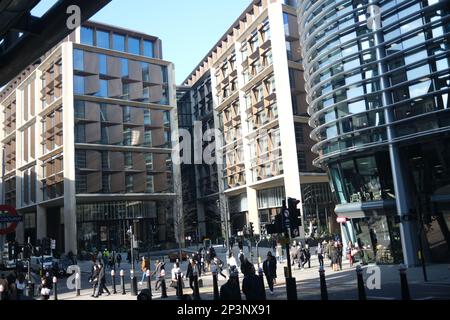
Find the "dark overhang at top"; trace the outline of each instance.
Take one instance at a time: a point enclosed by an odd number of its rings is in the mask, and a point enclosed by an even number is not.
[[[35,17],[31,15],[31,10],[42,0],[0,0],[0,87],[6,84],[31,64],[32,64],[67,36],[75,30],[69,28],[67,22],[74,12],[67,13],[69,7],[76,4],[80,9],[80,24],[87,20],[112,0],[59,0],[41,17]]]

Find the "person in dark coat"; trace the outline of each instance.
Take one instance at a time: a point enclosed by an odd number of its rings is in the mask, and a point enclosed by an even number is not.
[[[189,261],[186,274],[186,278],[190,279],[189,280],[189,285],[192,290],[193,294],[195,294],[194,282],[195,278],[197,271],[196,273],[197,266],[195,260],[191,259],[189,259]]]
[[[246,297],[246,300],[265,300],[265,294],[264,296],[265,290],[263,284],[261,280],[255,273],[255,268],[251,263],[246,260],[245,267],[246,273],[243,280],[242,286],[242,290]]]
[[[91,296],[92,297],[98,297],[97,293],[96,293],[98,285],[99,285],[99,269],[97,265],[95,264],[94,264],[91,275],[89,281],[92,284],[93,288],[93,292]]]
[[[110,295],[110,292],[106,286],[106,278],[105,269],[105,265],[100,264],[98,267],[99,267],[99,289],[97,295],[97,296],[103,294],[103,291],[106,291],[107,294]]]
[[[239,284],[239,275],[237,270],[233,268],[233,270],[230,274],[229,280],[223,285],[221,286],[220,291],[220,299],[223,300],[242,300]]]
[[[118,268],[120,268],[120,264],[122,260],[122,257],[120,253],[118,253],[116,257],[116,261],[117,261]]]
[[[274,258],[271,251],[269,251],[267,255],[267,259],[264,261],[263,266],[263,271],[266,277],[266,279],[268,283],[270,291],[270,294],[273,294],[273,288],[274,278],[275,280],[277,276],[276,269],[276,264],[277,262],[275,256]]]

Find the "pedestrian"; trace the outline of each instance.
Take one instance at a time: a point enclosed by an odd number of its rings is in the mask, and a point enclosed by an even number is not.
[[[103,255],[101,251],[98,251],[97,256],[97,260],[95,261],[99,262],[102,262],[103,260]]]
[[[242,268],[245,261],[245,257],[243,251],[244,250],[240,250],[239,256],[240,266],[242,271]]]
[[[226,279],[227,279],[226,275],[224,274],[223,273],[223,263],[216,255],[213,260],[213,263],[216,265],[218,274],[219,274]]]
[[[276,252],[276,256],[279,263],[283,263],[283,251],[281,243],[277,242]]]
[[[255,273],[255,268],[247,259],[244,268],[246,271],[243,281],[242,286],[242,290],[246,297],[246,300],[265,300],[264,286],[259,277]]]
[[[171,271],[171,282],[170,286],[176,289],[176,295],[178,296],[180,295],[178,285],[178,276],[179,272],[181,275],[181,279],[183,279],[183,275],[180,268],[179,262],[176,262],[173,266],[173,267]],[[184,288],[184,283],[181,283],[182,287]]]
[[[39,289],[40,294],[41,292],[41,296],[42,300],[49,300],[51,291],[51,288],[49,283],[47,277],[43,276],[41,279],[41,283]]]
[[[334,246],[334,241],[332,240],[331,239],[327,245],[326,249],[327,257],[330,261],[330,267],[333,267],[332,253]]]
[[[338,243],[336,242],[335,241],[332,247],[331,246],[331,251],[330,256],[331,254],[332,267],[333,271],[338,271],[338,264],[339,260],[338,255]]]
[[[239,275],[237,269],[233,269],[230,274],[230,276],[228,280],[225,284],[221,286],[220,291],[220,299],[223,300],[242,300],[239,284]]]
[[[324,252],[324,248],[326,245],[326,241],[323,241],[322,245],[319,241],[318,245],[317,252],[319,264],[320,267],[323,267],[324,265],[324,258],[323,256]]]
[[[99,269],[99,277],[98,275],[99,281],[99,287],[97,295],[98,298],[98,295],[102,295],[103,293],[103,289],[108,295],[108,296],[110,295],[110,291],[108,289],[106,285],[106,275],[105,270],[106,266],[101,264],[98,265]]]
[[[306,244],[305,247],[305,257],[306,261],[308,264],[308,268],[311,268],[311,255],[309,245],[310,244]]]
[[[108,265],[109,259],[110,254],[107,248],[105,248],[103,252],[103,266],[105,269]]]
[[[0,279],[0,284],[3,288],[2,296],[2,300],[4,300],[8,299],[9,291],[9,284],[7,280],[5,279],[5,275],[3,274],[1,274]]]
[[[274,283],[274,279],[278,278],[277,277],[276,269],[277,267],[277,260],[273,256],[271,251],[269,251],[267,255],[267,257],[263,264],[263,271],[266,277],[267,282],[269,286],[271,296],[272,294],[273,296]]]
[[[23,296],[24,291],[26,287],[26,284],[25,277],[21,272],[17,278],[15,283],[17,300],[21,300]]]
[[[233,269],[237,269],[237,263],[235,257],[233,255],[232,251],[230,251],[227,261],[228,267],[229,265],[230,270]]]
[[[93,288],[93,292],[91,296],[92,297],[97,298],[98,296],[96,292],[99,284],[99,269],[97,265],[98,264],[94,264],[91,275],[89,279],[89,283],[91,283]]]
[[[142,256],[141,266],[142,276],[141,280],[139,284],[142,286],[144,280],[147,275],[147,270],[149,270],[149,263],[148,259],[145,258],[145,256]]]
[[[112,251],[109,256],[108,261],[108,263],[110,270],[115,270],[115,253],[116,252]]]
[[[120,265],[122,260],[122,257],[120,253],[118,253],[116,259],[118,266],[119,270],[120,269]]]
[[[350,264],[350,267],[353,267],[353,254],[352,254],[354,251],[355,250],[353,245],[351,241],[349,241],[346,250],[346,254]]]
[[[337,254],[339,270],[342,270],[342,263],[343,251],[343,247],[341,242],[339,241],[337,241]]]
[[[155,265],[155,273],[154,271],[156,281],[155,284],[155,291],[158,291],[161,284],[162,277],[161,275],[164,268],[165,263],[161,262],[160,260],[156,260]]]
[[[197,274],[196,270],[197,268],[195,260],[193,260],[192,257],[189,261],[186,274],[186,279],[189,279],[189,285],[192,290],[193,294],[195,294],[194,281]]]

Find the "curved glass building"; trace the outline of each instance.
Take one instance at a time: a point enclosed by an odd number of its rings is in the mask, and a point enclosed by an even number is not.
[[[449,93],[450,83],[450,1],[428,0],[318,0],[305,0],[298,3],[298,15],[310,118],[311,136],[317,142],[312,149],[319,155],[314,161],[315,165],[328,170],[332,183],[332,187],[339,202],[335,210],[337,215],[348,218],[342,227],[344,241],[356,243],[365,251],[364,259],[381,263],[397,263],[402,261],[408,265],[418,264],[421,256],[427,261],[449,261],[450,195],[450,109]]]

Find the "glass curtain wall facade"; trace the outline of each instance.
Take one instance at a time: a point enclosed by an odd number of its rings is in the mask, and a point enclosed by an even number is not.
[[[319,1],[302,1],[298,3],[299,25],[310,116],[311,136],[316,142],[312,150],[319,155],[314,161],[315,165],[328,170],[332,183],[332,188],[339,203],[335,210],[338,215],[351,218],[343,227],[348,240],[360,243],[370,260],[381,263],[402,261],[417,265],[418,240],[423,242],[425,259],[429,261],[446,261],[450,260],[448,219],[449,183],[448,156],[444,155],[447,148],[450,129],[449,95],[450,81],[449,59],[450,1],[387,0],[383,1],[362,0],[356,1],[323,0]]]

